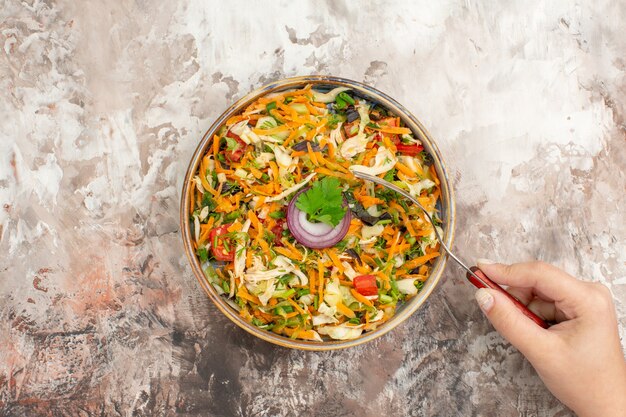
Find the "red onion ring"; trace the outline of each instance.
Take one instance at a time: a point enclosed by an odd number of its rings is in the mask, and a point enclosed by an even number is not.
[[[313,223],[308,221],[306,217],[306,213],[298,209],[295,204],[300,195],[311,187],[307,187],[296,193],[288,205],[287,214],[287,224],[290,231],[296,240],[301,244],[309,248],[318,249],[332,247],[343,239],[349,230],[351,219],[351,212],[349,208],[340,223],[335,227],[322,223]],[[347,206],[345,199],[343,204]]]

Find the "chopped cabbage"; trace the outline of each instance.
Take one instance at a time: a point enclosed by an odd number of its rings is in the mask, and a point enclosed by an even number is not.
[[[338,87],[326,93],[322,93],[315,91],[313,91],[314,100],[323,103],[329,103],[333,102],[336,98],[336,96],[342,92],[350,90],[349,88],[343,87]]]
[[[396,281],[397,286],[399,291],[404,294],[411,295],[416,295],[418,291],[417,290],[416,286],[414,284],[416,280],[416,279],[412,278],[410,279],[404,279]]]
[[[319,328],[318,331],[319,334],[327,335],[333,339],[338,340],[345,340],[354,339],[358,337],[362,334],[363,330],[363,325],[355,326],[344,323],[336,326],[324,326]]]

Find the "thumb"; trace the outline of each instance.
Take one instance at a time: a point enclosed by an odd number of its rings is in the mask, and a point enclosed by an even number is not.
[[[498,332],[530,360],[534,356],[541,354],[543,342],[548,335],[547,331],[539,326],[527,317],[504,295],[497,291],[485,288],[481,288],[475,293],[475,297],[481,309]]]

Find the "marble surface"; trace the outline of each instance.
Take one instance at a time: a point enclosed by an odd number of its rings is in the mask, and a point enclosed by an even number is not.
[[[512,1],[271,1],[34,1],[0,0],[0,416],[146,416],[150,415],[269,416],[455,416],[568,416],[572,414],[549,393],[525,359],[493,330],[480,313],[459,268],[450,265],[441,284],[421,310],[396,330],[372,343],[344,351],[317,354],[286,350],[255,339],[225,320],[200,289],[183,254],[178,221],[179,194],[186,165],[201,135],[232,101],[271,80],[302,74],[331,74],[363,81],[389,93],[421,119],[438,141],[456,187],[458,219],[455,247],[464,258],[487,257],[505,261],[540,259],[560,265],[583,279],[602,281],[614,291],[621,330],[626,330],[626,175],[625,129],[626,101],[626,4],[620,0],[538,2]]]

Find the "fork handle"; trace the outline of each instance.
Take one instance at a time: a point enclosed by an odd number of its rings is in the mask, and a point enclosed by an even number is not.
[[[466,273],[467,278],[476,288],[483,288],[487,287],[503,294],[512,301],[515,306],[526,316],[542,328],[547,329],[549,324],[530,310],[526,306],[500,286],[489,278],[476,266],[471,267],[472,272],[481,278],[483,282],[480,281],[470,274]]]

